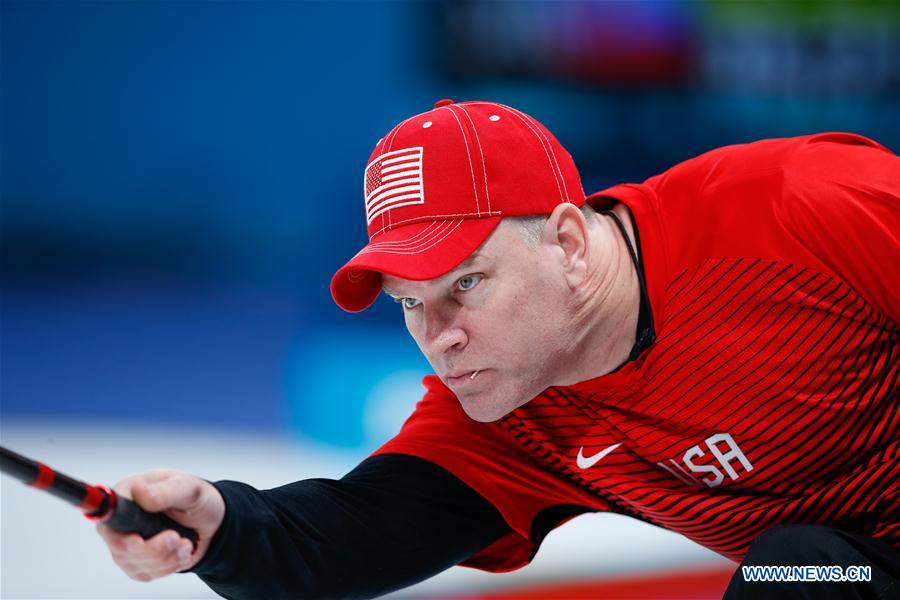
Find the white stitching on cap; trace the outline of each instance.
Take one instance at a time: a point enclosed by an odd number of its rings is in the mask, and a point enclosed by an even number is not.
[[[488,105],[497,107],[506,110],[518,118],[534,133],[542,147],[543,148],[560,194],[561,201],[567,201],[567,198],[563,195],[563,191],[560,185],[559,176],[554,168],[554,159],[549,152],[543,139],[535,130],[531,124],[510,107],[495,103],[471,102],[468,104],[479,105]]]
[[[493,211],[490,213],[456,213],[432,215],[407,218],[392,224],[396,227],[408,222],[421,221],[432,219],[437,219],[449,217],[460,217],[464,218],[475,217],[484,217],[501,216],[503,211]],[[371,234],[369,239],[383,233],[385,230],[384,228]]]
[[[474,177],[474,170],[472,166],[472,162],[467,139],[463,125],[453,110],[451,110],[446,105],[439,108],[443,110],[448,110],[457,122],[461,131],[470,169],[470,174],[472,179],[474,195],[475,195],[476,211],[480,214],[479,200],[478,199],[477,188]]]
[[[392,250],[398,250],[409,249],[419,247],[430,242],[430,240],[440,235],[456,221],[444,220],[431,230],[426,229],[407,240],[403,240],[395,242],[386,242],[371,244],[367,245],[361,252],[378,252]]]
[[[540,136],[546,140],[549,148],[553,155],[553,161],[556,166],[556,170],[559,174],[559,178],[562,183],[565,196],[564,197],[564,201],[568,201],[569,199],[565,178],[560,167],[555,151],[551,142],[534,118],[522,112],[510,107],[515,112],[519,114],[524,118],[532,123]]]
[[[459,220],[456,225],[449,229],[446,233],[433,241],[429,245],[414,251],[383,251],[379,250],[378,253],[389,254],[419,254],[433,247],[442,241],[461,226],[462,220]]]
[[[455,221],[445,220],[433,227],[431,225],[408,240],[401,241],[393,243],[389,242],[370,244],[364,247],[358,254],[363,254],[372,252],[393,251],[400,251],[408,249],[414,249],[430,243],[433,239],[442,235]]]
[[[386,146],[387,150],[391,151],[394,140],[402,127],[404,125],[409,121],[419,115],[414,115],[400,122],[387,136],[388,140],[385,146]]]
[[[439,244],[459,227],[461,223],[461,220],[456,226],[449,229],[442,236],[435,239],[428,245],[413,251],[402,251],[398,250],[378,251],[379,253],[386,254],[393,254],[410,255],[419,254],[424,252]]]
[[[480,142],[479,136],[473,120],[468,111],[466,110],[464,105],[454,105],[462,110],[472,126],[475,135],[476,143],[478,144],[484,178],[485,191],[487,204],[487,210],[489,213],[491,209],[490,204],[490,200],[485,161],[483,148]]]
[[[547,156],[550,167],[560,193],[560,198],[561,202],[565,202],[568,198],[560,185],[561,176],[558,171],[554,166],[556,162],[555,153],[549,141],[544,138],[539,129],[533,126],[527,119],[514,109],[510,108],[508,109],[523,122],[538,138]],[[564,180],[561,184],[565,185]]]
[[[437,221],[432,221],[427,227],[410,238],[405,241],[413,241],[422,236],[426,234],[429,230],[437,225]],[[375,246],[396,244],[402,242],[372,242],[365,247],[371,247]]]
[[[457,224],[448,230],[441,237],[437,238],[430,244],[414,251],[379,251],[388,254],[419,254],[424,252],[437,245],[452,234],[457,229],[461,226],[462,220],[459,220]]]

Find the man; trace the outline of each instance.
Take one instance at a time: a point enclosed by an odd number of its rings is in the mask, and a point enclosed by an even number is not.
[[[544,127],[528,115],[497,103],[443,101],[430,111],[404,120],[379,141],[365,170],[365,209],[370,243],[334,275],[331,293],[344,310],[363,311],[382,289],[401,304],[407,328],[436,372],[423,380],[427,392],[399,434],[339,481],[309,480],[262,492],[237,482],[210,483],[183,473],[159,471],[121,481],[117,488],[150,511],[163,510],[201,535],[197,551],[170,531],[146,541],[98,527],[119,566],[143,581],[189,568],[225,597],[306,597],[373,596],[408,585],[456,564],[503,572],[528,564],[548,530],[583,512],[613,511],[661,525],[744,564],[871,566],[869,583],[751,583],[737,570],[728,595],[771,593],[887,597],[900,592],[900,457],[897,387],[900,274],[900,162],[888,149],[857,135],[832,133],[719,148],[639,184],[618,185],[585,198],[572,158]]]

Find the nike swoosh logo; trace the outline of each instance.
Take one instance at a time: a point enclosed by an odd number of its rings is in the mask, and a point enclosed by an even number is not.
[[[582,470],[587,469],[593,466],[607,455],[620,446],[621,442],[608,447],[605,449],[589,457],[585,457],[583,454],[583,447],[580,448],[577,457],[577,466]]]

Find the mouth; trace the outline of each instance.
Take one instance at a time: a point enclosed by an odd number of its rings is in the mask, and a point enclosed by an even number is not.
[[[471,371],[458,371],[446,374],[446,383],[449,385],[458,385],[467,383],[476,380],[484,370],[473,370]]]

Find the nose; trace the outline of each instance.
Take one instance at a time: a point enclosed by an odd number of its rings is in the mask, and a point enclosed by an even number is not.
[[[468,338],[458,319],[451,315],[443,314],[433,310],[430,315],[426,310],[425,329],[425,345],[426,353],[431,357],[441,356],[453,350],[460,350],[466,345]]]

